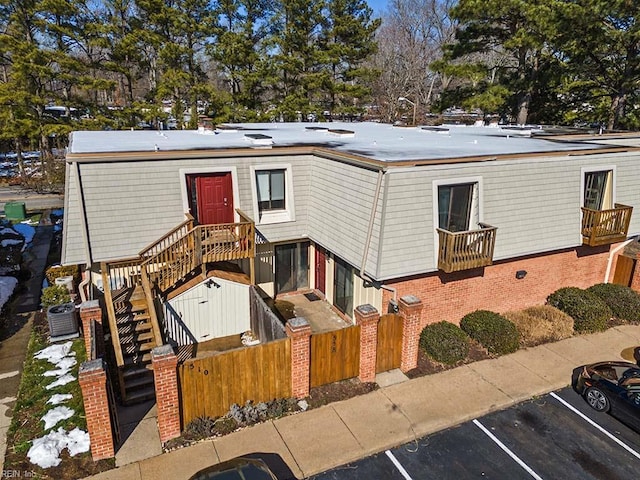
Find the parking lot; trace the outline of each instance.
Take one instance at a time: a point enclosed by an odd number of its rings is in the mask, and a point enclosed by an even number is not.
[[[453,479],[460,480],[476,478],[497,479],[636,479],[640,470],[640,435],[609,415],[596,413],[570,387],[520,404],[509,409],[493,413],[444,431],[417,439],[412,442],[376,455],[312,477],[314,480],[363,479],[417,480],[428,479]]]

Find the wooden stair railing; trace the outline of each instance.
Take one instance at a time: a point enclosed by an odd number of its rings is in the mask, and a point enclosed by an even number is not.
[[[162,237],[147,246],[139,252],[139,256],[142,260],[153,256],[166,249],[193,229],[194,225],[194,217],[188,213],[186,215],[187,219],[175,227]]]

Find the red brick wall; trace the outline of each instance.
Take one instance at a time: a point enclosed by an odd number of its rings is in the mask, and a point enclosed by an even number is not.
[[[377,343],[378,323],[380,319],[380,314],[373,306],[366,304],[357,307],[354,311],[355,323],[361,327],[360,336],[360,346],[359,379],[363,382],[375,382],[377,353]]]
[[[302,318],[293,318],[288,321],[285,328],[287,336],[291,339],[291,376],[292,396],[296,398],[303,398],[309,395],[310,387],[310,348],[311,328],[308,322]]]
[[[181,430],[181,423],[179,407],[179,396],[177,374],[177,357],[169,345],[163,345],[152,350],[152,359],[156,396],[157,416],[158,428],[161,442],[163,443],[173,438],[180,436]]]
[[[115,457],[114,439],[113,438],[107,390],[107,379],[104,362],[100,359],[82,363],[79,372],[79,382],[82,393],[88,432],[90,437],[91,454],[94,461]]]
[[[478,309],[492,310],[499,313],[544,304],[548,295],[559,288],[570,286],[585,288],[604,281],[610,249],[606,246],[596,248],[584,247],[522,258],[498,263],[487,268],[446,274],[440,272],[384,283],[397,289],[397,298],[407,295],[414,295],[420,299],[424,306],[421,315],[421,327],[431,323],[446,320],[457,324],[464,315]],[[383,303],[385,310],[392,293],[385,290],[383,294]],[[525,270],[528,274],[521,280],[516,279],[517,270]],[[613,278],[614,260],[610,277]]]

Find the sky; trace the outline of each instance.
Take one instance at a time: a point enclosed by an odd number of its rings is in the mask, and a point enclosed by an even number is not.
[[[387,0],[367,0],[367,4],[373,9],[376,16],[381,16],[384,11],[387,7]]]

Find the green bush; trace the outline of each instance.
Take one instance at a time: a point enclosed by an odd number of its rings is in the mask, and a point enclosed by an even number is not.
[[[62,266],[56,265],[58,266],[51,266],[46,270],[45,275],[50,285],[54,285],[57,278],[67,276],[73,276],[76,285],[80,279],[80,273],[78,265],[74,265]]]
[[[500,355],[515,352],[519,347],[519,334],[514,324],[502,316],[494,312],[483,310],[479,310],[466,315],[460,322],[460,327],[473,339],[477,341],[486,348],[489,352]]]
[[[595,294],[609,306],[614,316],[621,320],[633,323],[640,323],[640,295],[629,287],[621,285],[608,283],[594,285],[586,290]]]
[[[520,335],[520,344],[523,346],[533,346],[552,341],[556,341],[573,336],[574,322],[572,317],[556,308],[548,305],[530,307],[522,310],[507,312],[502,315],[513,323],[514,323]]]
[[[41,304],[44,309],[48,308],[50,306],[57,305],[70,302],[71,300],[70,295],[66,287],[61,285],[53,285],[43,289],[41,297]]]
[[[574,330],[579,333],[589,333],[603,331],[607,329],[607,323],[613,314],[609,306],[594,293],[574,287],[564,287],[551,294],[547,299],[547,304],[555,307],[571,316],[574,320]]]
[[[453,364],[466,358],[469,352],[470,344],[470,338],[457,326],[447,321],[443,321],[438,323],[427,325],[421,332],[419,344],[422,349],[431,357],[437,361],[447,364]]]

